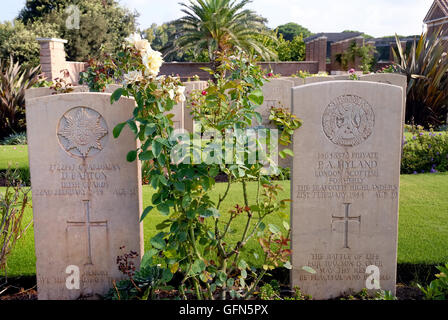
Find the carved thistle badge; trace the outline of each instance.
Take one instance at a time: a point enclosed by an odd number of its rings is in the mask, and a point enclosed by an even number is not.
[[[370,104],[364,99],[355,95],[343,95],[332,101],[325,109],[322,119],[323,130],[328,139],[335,144],[344,147],[351,147],[359,145],[369,138],[373,131],[375,123],[375,114]]]

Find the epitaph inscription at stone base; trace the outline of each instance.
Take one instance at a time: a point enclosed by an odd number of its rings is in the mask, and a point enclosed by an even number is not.
[[[294,159],[292,171],[291,205],[292,235],[292,285],[300,287],[304,293],[312,295],[314,299],[327,299],[336,298],[344,294],[358,292],[365,288],[374,290],[379,285],[381,289],[395,292],[396,278],[397,234],[401,139],[402,88],[395,86],[370,82],[350,81],[333,81],[293,88],[293,113],[303,120],[303,125],[294,135]],[[311,267],[316,273],[310,273],[305,267]],[[378,270],[380,274],[374,274],[371,270]]]
[[[140,166],[138,162],[130,163],[126,161],[126,153],[138,147],[135,138],[130,129],[124,129],[119,139],[113,139],[112,130],[117,124],[126,121],[132,113],[135,104],[133,99],[122,98],[114,104],[110,105],[110,94],[88,93],[76,93],[49,96],[26,100],[27,125],[33,206],[38,294],[39,299],[64,299],[95,298],[106,293],[112,286],[112,280],[119,280],[124,277],[118,269],[116,257],[132,250],[141,256],[143,252],[142,227],[138,218],[142,211]],[[137,258],[136,266],[140,265]]]

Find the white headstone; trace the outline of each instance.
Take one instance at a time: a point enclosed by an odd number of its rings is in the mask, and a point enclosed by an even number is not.
[[[116,125],[129,119],[135,106],[134,99],[123,98],[114,104],[110,105],[110,94],[96,93],[76,93],[49,96],[26,100],[27,130],[32,189],[38,292],[39,299],[66,299],[95,298],[106,293],[112,286],[112,281],[124,278],[117,266],[116,257],[132,250],[141,255],[135,262],[137,268],[143,251],[143,233],[139,218],[142,211],[141,182],[141,170],[139,162],[128,163],[125,155],[132,149],[138,149],[134,134],[128,128],[124,128],[118,140],[113,138],[112,131]]]
[[[293,113],[303,120],[303,125],[294,135],[294,159],[292,171],[292,204],[291,208],[292,232],[292,285],[300,287],[304,293],[310,294],[316,299],[330,299],[367,289],[380,288],[395,293],[397,260],[397,234],[400,167],[402,101],[402,87],[377,83],[356,81],[333,81],[293,88]],[[306,266],[315,270],[314,274],[306,270]]]

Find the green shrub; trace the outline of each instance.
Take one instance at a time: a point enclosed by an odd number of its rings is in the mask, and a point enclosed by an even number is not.
[[[24,234],[31,224],[31,223],[23,227],[22,222],[26,208],[29,204],[29,188],[24,188],[16,170],[8,169],[6,173],[0,177],[6,181],[6,189],[4,193],[0,193],[0,271],[4,272],[6,281],[7,281],[7,259],[17,242]]]
[[[438,274],[436,274],[437,279],[431,282],[429,286],[425,287],[418,285],[418,286],[425,296],[425,300],[446,300],[448,297],[448,263],[444,266],[440,266],[436,268],[441,272]]]
[[[25,91],[38,82],[38,76],[40,72],[40,67],[30,69],[26,69],[18,63],[13,62],[12,56],[7,64],[4,60],[0,60],[0,137],[6,136],[12,133],[23,131],[25,127]]]
[[[403,142],[403,153],[401,170],[403,174],[408,174],[445,172],[448,171],[448,134],[442,132],[426,131],[420,126],[415,127],[407,126],[408,132]]]
[[[446,49],[443,38],[444,34],[440,30],[429,37],[427,33],[423,33],[413,44],[409,52],[404,51],[401,45],[400,39],[396,36],[398,54],[394,53],[395,61],[398,72],[406,75],[408,80],[406,111],[406,123],[419,124],[426,127],[442,125],[446,122],[448,95],[448,58],[446,54]]]
[[[0,145],[26,145],[27,143],[27,139],[26,132],[23,132],[19,133],[15,133],[11,134],[5,138],[0,142]]]

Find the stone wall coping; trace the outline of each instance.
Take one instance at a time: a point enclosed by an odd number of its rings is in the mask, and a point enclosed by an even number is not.
[[[35,39],[39,42],[60,42],[66,44],[64,43],[68,43],[68,41],[64,39],[54,38],[37,38]]]

